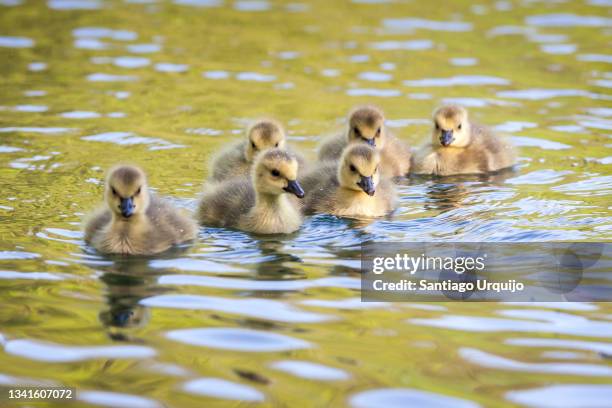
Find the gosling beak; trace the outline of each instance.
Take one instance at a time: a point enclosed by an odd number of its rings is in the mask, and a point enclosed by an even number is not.
[[[361,188],[364,192],[373,197],[375,193],[375,189],[372,177],[368,177],[362,176],[359,182],[357,183]]]
[[[121,198],[120,209],[121,209],[121,213],[123,217],[128,218],[132,216],[133,215],[135,206],[134,205],[133,200],[130,196],[129,198]]]
[[[376,145],[375,139],[373,138],[370,139],[364,138],[365,142],[369,145],[373,147],[377,146]]]
[[[293,194],[299,198],[303,198],[305,194],[302,188],[299,183],[295,180],[288,180],[288,185],[284,189],[285,191]]]
[[[454,139],[453,134],[453,130],[442,130],[442,133],[440,137],[440,142],[444,147],[448,146],[452,143]]]

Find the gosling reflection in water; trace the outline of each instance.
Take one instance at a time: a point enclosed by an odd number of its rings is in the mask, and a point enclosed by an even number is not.
[[[302,259],[298,256],[292,254],[283,249],[287,242],[281,239],[269,239],[263,238],[257,241],[257,245],[261,253],[263,260],[256,264],[256,275],[257,279],[266,280],[286,280],[301,279],[305,278],[304,272],[290,264],[295,263],[302,263]]]
[[[438,211],[442,213],[455,209],[463,207],[466,203],[466,199],[478,193],[487,187],[503,188],[507,188],[506,180],[516,175],[516,171],[512,169],[507,169],[496,173],[490,174],[450,176],[442,178],[434,178],[433,183],[427,186],[425,194],[428,200],[424,205],[425,209]],[[422,182],[422,177],[415,176],[410,179],[410,184],[418,184]]]
[[[109,329],[108,335],[114,340],[123,341],[138,341],[120,329],[127,329],[143,327],[149,322],[150,312],[148,308],[140,304],[141,300],[167,291],[157,284],[158,274],[152,274],[148,264],[151,259],[145,258],[117,258],[111,266],[103,267],[103,273],[100,279],[106,286],[106,306],[99,314],[99,318],[102,324]]]
[[[426,192],[428,199],[424,206],[426,210],[435,210],[443,213],[458,208],[462,207],[465,199],[469,194],[469,189],[462,183],[458,183],[456,184],[434,184],[428,187]]]

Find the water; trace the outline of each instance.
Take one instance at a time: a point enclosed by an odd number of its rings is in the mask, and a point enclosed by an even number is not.
[[[608,1],[540,2],[481,1],[477,4],[369,0],[314,2],[191,0],[64,0],[34,1],[0,0],[0,175],[0,384],[51,384],[77,387],[82,406],[180,407],[221,406],[245,399],[262,405],[383,407],[404,406],[608,406],[611,393],[612,307],[607,304],[435,304],[361,303],[359,299],[359,246],[362,241],[480,240],[501,241],[599,241],[612,239],[610,109],[612,3]],[[244,126],[252,119],[271,114],[286,123],[291,144],[312,158],[321,136],[341,129],[345,113],[356,104],[378,103],[387,114],[389,128],[414,146],[428,135],[430,114],[438,103],[453,102],[468,106],[473,118],[510,135],[521,151],[517,171],[493,177],[401,180],[399,208],[391,218],[365,222],[320,215],[308,218],[299,232],[285,237],[258,237],[235,231],[202,227],[198,242],[151,259],[103,257],[83,244],[80,219],[101,200],[105,170],[117,162],[135,162],[147,169],[153,189],[184,207],[194,208],[211,152],[244,135]]]

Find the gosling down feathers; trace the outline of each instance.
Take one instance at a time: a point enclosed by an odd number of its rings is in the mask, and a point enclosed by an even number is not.
[[[381,154],[369,145],[360,143],[354,143],[346,147],[338,163],[328,163],[304,176],[301,181],[307,193],[304,203],[304,211],[308,213],[315,212],[355,218],[384,216],[395,209],[396,195],[394,185],[389,179],[382,177],[379,170],[381,162]]]
[[[269,119],[263,119],[253,123],[247,130],[245,140],[236,143],[223,150],[212,160],[209,174],[211,182],[219,182],[230,179],[237,176],[248,176],[255,156],[260,152],[268,149],[275,148],[286,149],[286,138],[284,130],[281,124],[276,121]],[[301,166],[303,162],[301,157],[296,155]]]
[[[211,186],[205,192],[199,203],[198,214],[198,219],[202,224],[220,227],[231,227],[250,232],[262,234],[289,233],[296,231],[301,225],[303,220],[295,197],[302,198],[305,194],[297,180],[299,164],[295,156],[284,150],[275,148],[260,153],[256,158],[251,173],[251,178],[236,178]]]
[[[481,174],[498,171],[513,166],[516,161],[516,154],[512,145],[505,139],[497,136],[488,128],[474,123],[469,120],[467,110],[459,106],[450,105],[440,107],[434,112],[431,142],[424,144],[414,155],[412,161],[412,174],[443,176],[465,174]]]
[[[411,155],[411,149],[387,130],[384,123],[385,119],[382,111],[376,107],[367,106],[358,108],[351,112],[347,131],[343,134],[333,136],[321,145],[318,152],[319,161],[327,161],[339,159],[345,147],[352,143],[364,143],[373,147],[380,153],[382,174],[386,177],[394,177],[407,175],[410,169]]]
[[[162,252],[177,244],[194,239],[197,234],[197,224],[189,218],[181,214],[168,202],[149,193],[145,173],[137,167],[124,165],[111,169],[107,178],[105,192],[105,205],[91,214],[85,224],[85,240],[102,253],[130,255],[148,255]]]

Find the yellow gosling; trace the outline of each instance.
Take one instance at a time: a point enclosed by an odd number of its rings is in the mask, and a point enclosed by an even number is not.
[[[334,136],[323,142],[318,151],[318,157],[320,161],[338,160],[347,145],[353,143],[364,143],[373,147],[381,154],[381,172],[386,177],[394,177],[407,175],[410,169],[411,157],[411,148],[397,138],[386,128],[384,114],[380,109],[372,106],[363,106],[350,112],[348,130],[343,134]]]
[[[328,163],[320,168],[309,173],[301,180],[307,194],[304,203],[304,212],[326,213],[341,216],[359,218],[380,217],[388,214],[394,210],[396,201],[396,192],[393,184],[389,179],[382,177],[379,170],[381,162],[381,155],[372,147],[366,144],[359,143],[347,145],[338,163]]]
[[[431,142],[425,144],[414,154],[412,162],[412,173],[416,174],[442,176],[465,174],[481,174],[498,171],[513,166],[516,161],[516,154],[514,148],[507,140],[496,135],[488,128],[474,123],[469,120],[467,110],[460,106],[450,105],[440,107],[434,112]]]
[[[91,214],[85,224],[85,241],[89,243],[100,252],[111,254],[136,255],[148,255],[162,252],[177,244],[194,239],[197,235],[198,228],[195,222],[182,214],[168,202],[149,193],[145,174],[140,168],[123,165],[112,169],[107,178],[105,192],[105,205]]]
[[[227,180],[237,176],[248,176],[255,156],[262,151],[273,148],[286,149],[286,138],[284,129],[280,123],[271,119],[263,119],[255,122],[247,128],[246,139],[230,146],[218,153],[211,162],[210,171],[210,181],[215,182],[219,182]],[[301,166],[304,160],[298,155],[296,155]]]
[[[255,160],[251,174],[251,178],[237,178],[218,184],[210,186],[205,192],[199,203],[198,214],[199,222],[206,225],[221,227],[231,227],[250,232],[262,234],[290,233],[296,231],[301,225],[303,220],[296,197],[302,198],[305,194],[297,180],[299,164],[295,156],[284,150],[275,148],[260,153]]]

